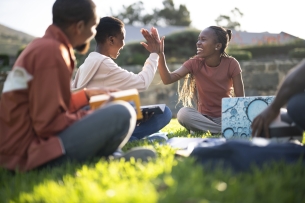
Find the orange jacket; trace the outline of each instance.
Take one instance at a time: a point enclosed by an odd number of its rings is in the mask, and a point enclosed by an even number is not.
[[[43,37],[33,40],[20,55],[8,76],[4,84],[2,96],[0,102],[0,166],[8,169],[24,171],[32,169],[41,165],[64,154],[64,150],[59,139],[58,140],[57,134],[85,115],[90,113],[79,109],[89,103],[83,90],[71,95],[70,87],[72,72],[74,67],[75,59],[73,48],[65,34],[59,28],[54,25],[50,25]]]

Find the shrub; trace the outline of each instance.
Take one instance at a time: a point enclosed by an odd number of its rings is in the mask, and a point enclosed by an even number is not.
[[[305,41],[303,40],[297,40],[293,43],[292,43],[281,45],[265,45],[253,46],[243,47],[238,50],[250,51],[252,54],[253,58],[258,57],[262,57],[274,55],[288,55],[290,51],[294,49],[295,48],[305,48]]]
[[[16,57],[17,59],[19,56],[23,51],[26,47],[27,46],[22,46],[22,48],[21,46],[17,52]]]
[[[236,50],[232,50],[231,52],[230,50],[228,54],[232,56],[239,61],[244,60],[251,60],[252,58],[252,53],[250,51]]]
[[[168,63],[181,63],[185,61],[196,54],[196,44],[198,36],[200,32],[199,30],[191,29],[182,31],[176,32],[167,36],[165,40],[165,50],[166,58]],[[125,45],[124,49],[121,52],[119,57],[115,61],[119,66],[126,65],[143,65],[146,59],[149,55],[149,52],[138,42],[133,42]]]
[[[289,57],[294,58],[305,58],[305,48],[296,48],[292,50],[289,52]]]
[[[3,66],[9,66],[9,62],[10,60],[9,55],[5,54],[0,54],[0,67]]]

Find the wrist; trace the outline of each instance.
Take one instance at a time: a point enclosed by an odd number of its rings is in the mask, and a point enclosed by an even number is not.
[[[90,100],[90,96],[89,96],[87,88],[84,88],[83,90],[86,96],[88,101]]]

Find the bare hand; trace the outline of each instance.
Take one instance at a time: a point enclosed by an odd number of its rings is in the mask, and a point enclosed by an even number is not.
[[[261,113],[254,119],[251,126],[252,130],[252,135],[253,137],[257,137],[260,136],[262,131],[263,131],[265,136],[268,138],[269,138],[269,126],[272,121],[279,115],[280,111],[280,110],[273,109],[271,105],[270,105]]]
[[[151,30],[151,34],[148,30],[144,29],[141,29],[141,32],[144,38],[146,39],[147,43],[143,42],[140,43],[151,53],[155,53],[159,54],[161,52],[160,47],[161,41],[158,32],[156,28],[152,27]]]
[[[157,29],[153,27],[151,31],[151,35],[156,39],[154,40],[160,41],[160,53],[164,53],[164,44],[165,36],[161,37],[161,39],[159,39],[159,34]]]

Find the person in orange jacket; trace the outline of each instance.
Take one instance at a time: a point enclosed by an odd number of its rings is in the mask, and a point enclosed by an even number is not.
[[[117,90],[106,88],[99,88],[83,89],[72,94],[70,88],[72,73],[75,66],[74,48],[81,53],[86,53],[89,47],[90,40],[94,37],[99,18],[96,14],[96,7],[92,0],[56,0],[53,6],[53,22],[47,29],[43,37],[33,40],[19,56],[11,71],[8,75],[4,85],[0,103],[0,166],[10,170],[27,171],[38,167],[51,166],[63,163],[68,160],[75,160],[81,162],[95,156],[109,156],[125,145],[134,129],[136,122],[136,113],[132,106],[126,102],[112,102],[112,96],[107,103],[97,110],[86,110],[82,107],[86,107],[91,96],[99,94],[107,94]]]

